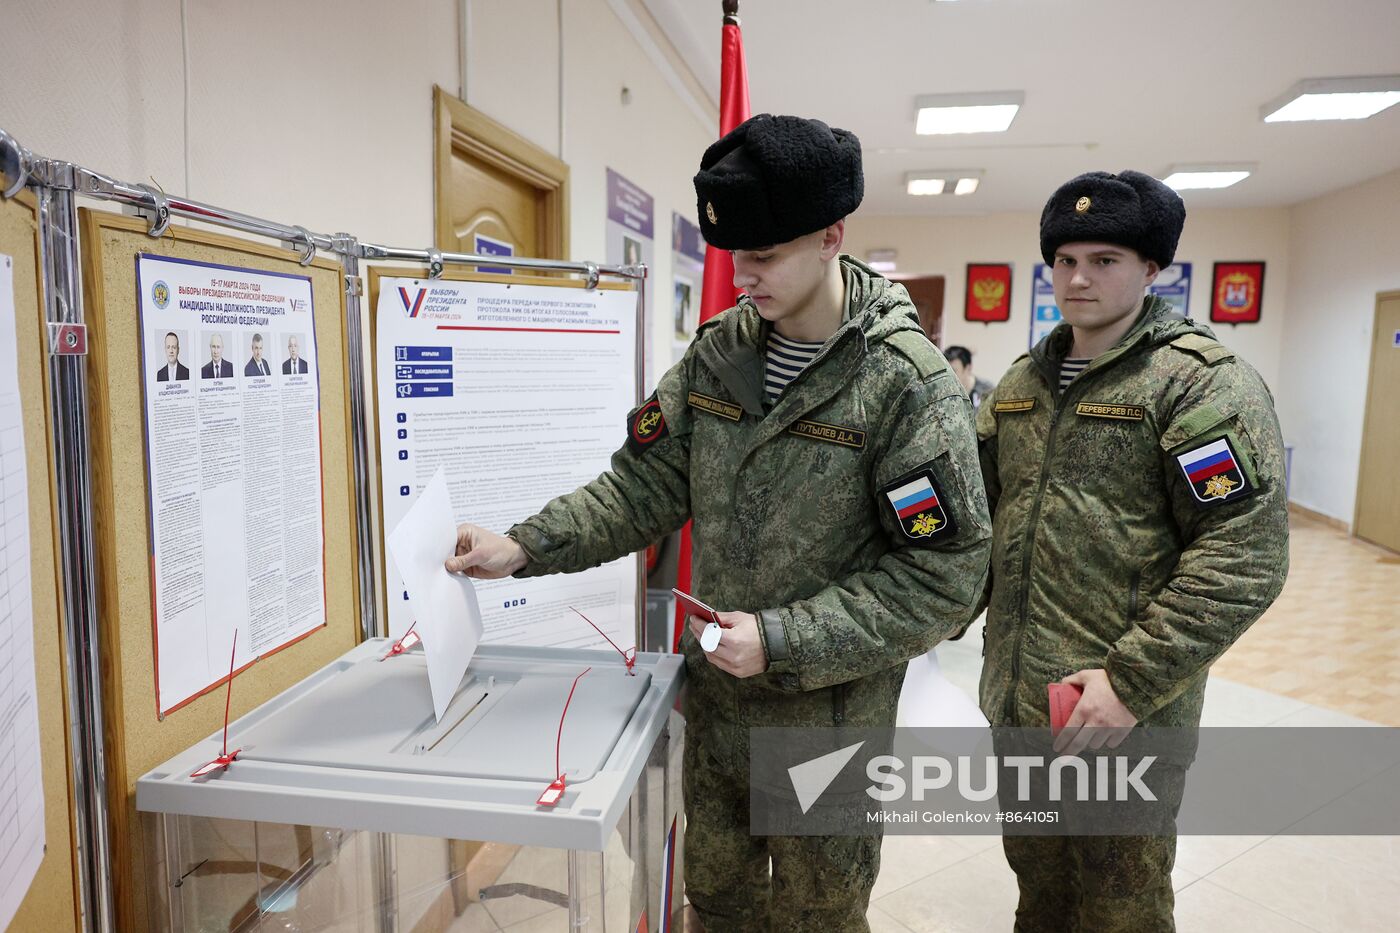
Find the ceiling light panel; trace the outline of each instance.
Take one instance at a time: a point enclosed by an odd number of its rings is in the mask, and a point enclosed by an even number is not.
[[[1260,108],[1261,118],[1267,123],[1336,120],[1358,120],[1368,118],[1400,102],[1400,76],[1379,76],[1381,77],[1311,79],[1300,82],[1283,95]]]
[[[940,135],[1003,132],[1009,128],[1024,101],[1024,92],[984,93],[922,96],[916,99],[916,133],[922,135]]]

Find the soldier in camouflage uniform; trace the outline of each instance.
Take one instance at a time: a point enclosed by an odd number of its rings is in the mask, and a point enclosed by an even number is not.
[[[1085,691],[1056,747],[1069,754],[1118,742],[1133,725],[1198,726],[1209,667],[1276,598],[1286,574],[1288,537],[1281,436],[1270,393],[1255,370],[1216,340],[1208,328],[1185,319],[1143,290],[1173,258],[1186,211],[1178,195],[1148,175],[1093,173],[1075,178],[1052,195],[1041,218],[1041,244],[1065,321],[1012,366],[977,415],[983,472],[994,521],[994,544],[980,705],[994,726],[1045,727],[1048,723],[1047,684],[1061,680]],[[1016,930],[1172,930],[1174,834],[1127,837],[1005,837],[1005,852],[1021,884]]]
[[[656,392],[627,418],[628,443],[613,456],[610,471],[499,536],[464,524],[449,570],[489,576],[574,572],[635,552],[693,519],[693,593],[722,611],[722,643],[709,655],[698,646],[696,618],[682,637],[689,683],[682,705],[688,723],[683,771],[687,894],[709,933],[772,930],[868,930],[865,916],[880,857],[878,837],[752,837],[749,832],[749,728],[769,726],[893,726],[906,661],[968,623],[985,585],[990,533],[970,405],[942,357],[922,333],[905,290],[839,252],[845,220],[861,199],[860,149],[854,135],[812,120],[761,114],[709,148],[695,179],[701,226],[708,243],[733,252],[736,284],[752,295],[702,327],[681,361],[661,377]],[[771,391],[770,338],[775,334],[818,347],[812,360],[776,395]]]

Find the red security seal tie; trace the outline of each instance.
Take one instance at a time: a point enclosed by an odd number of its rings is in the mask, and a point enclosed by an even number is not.
[[[190,778],[200,778],[228,768],[242,750],[236,748],[231,754],[227,748],[227,736],[232,684],[234,675],[234,667],[236,652],[237,630],[235,630],[229,671],[222,745],[222,753],[211,761],[204,764],[190,774]]]
[[[387,652],[378,660],[382,662],[391,657],[403,654],[421,642],[421,638],[413,630],[416,626],[416,619],[401,638],[393,643]]]
[[[626,666],[626,672],[628,676],[635,676],[636,650],[635,646],[625,651],[619,648],[615,642],[583,613],[571,606],[570,609],[582,618],[602,636],[622,657]]]
[[[560,766],[560,748],[562,740],[562,731],[565,717],[579,680],[592,669],[589,667],[576,676],[572,685],[561,716],[556,742],[556,768],[557,778],[547,786],[536,802],[538,806],[549,807],[555,806],[562,797],[566,789],[565,775]]]

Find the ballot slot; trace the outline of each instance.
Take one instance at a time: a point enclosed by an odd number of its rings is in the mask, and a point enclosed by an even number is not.
[[[276,711],[229,734],[243,750],[240,759],[327,768],[346,768],[547,783],[556,778],[556,740],[559,766],[573,782],[587,780],[604,768],[622,733],[652,685],[652,673],[640,669],[630,676],[622,664],[597,664],[579,680],[560,734],[559,723],[575,677],[583,669],[576,660],[564,664],[554,659],[528,664],[508,663],[477,657],[439,722],[435,719],[423,656],[417,650],[382,661],[370,658],[338,671]]]

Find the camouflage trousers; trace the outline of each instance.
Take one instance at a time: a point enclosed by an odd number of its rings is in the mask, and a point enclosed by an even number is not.
[[[868,933],[866,913],[879,866],[880,836],[755,836],[750,833],[748,773],[730,774],[687,737],[684,753],[683,792],[686,820],[684,843],[684,876],[686,892],[707,933],[805,933],[810,930],[837,933]]]
[[[1153,933],[1174,931],[1172,873],[1176,848],[1176,836],[1008,836],[1002,840],[1006,858],[1017,876],[1020,893],[1015,925],[1016,933],[1111,933],[1115,931]]]

